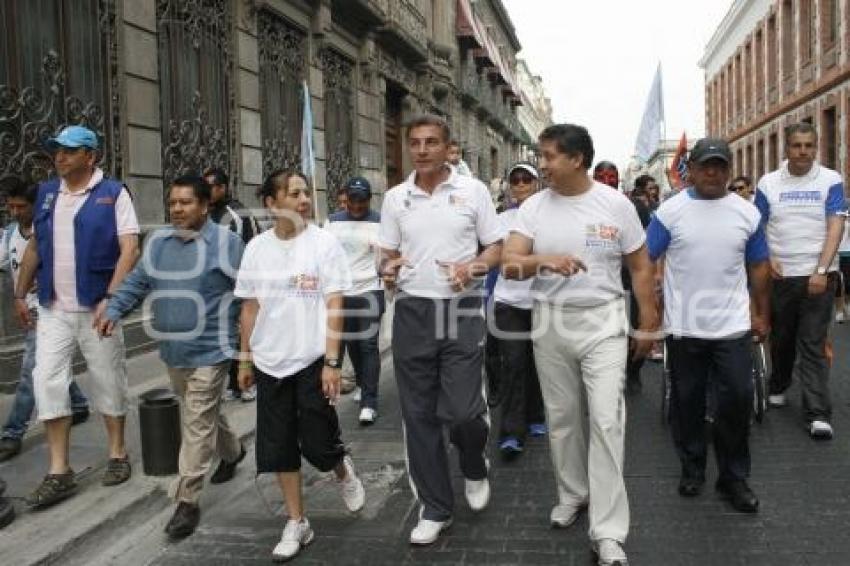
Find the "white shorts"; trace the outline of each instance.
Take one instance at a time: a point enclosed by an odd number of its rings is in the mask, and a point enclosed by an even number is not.
[[[68,392],[72,376],[70,367],[77,344],[88,366],[88,378],[81,383],[93,409],[106,416],[125,416],[127,409],[127,376],[123,330],[117,325],[112,336],[101,338],[92,326],[93,312],[69,312],[39,307],[36,331],[36,359],[33,374],[33,382],[38,419],[44,421],[69,416],[73,413]]]

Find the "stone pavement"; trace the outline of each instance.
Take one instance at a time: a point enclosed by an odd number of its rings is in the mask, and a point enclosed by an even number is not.
[[[845,565],[850,563],[850,541],[845,532],[850,520],[850,419],[848,415],[848,327],[838,327],[835,334],[837,366],[833,369],[836,439],[830,443],[814,443],[802,428],[796,386],[792,391],[792,406],[770,412],[762,425],[754,425],[752,486],[761,499],[762,511],[753,517],[735,513],[709,489],[697,500],[684,500],[677,495],[678,465],[667,430],[660,422],[659,393],[660,365],[647,362],[644,393],[630,399],[626,472],[632,510],[632,530],[627,546],[631,565]],[[552,530],[547,517],[555,494],[546,440],[532,440],[521,460],[508,464],[491,454],[493,498],[488,509],[474,516],[462,498],[462,479],[455,468],[455,484],[458,497],[454,526],[433,548],[411,548],[406,541],[417,512],[403,468],[403,453],[396,397],[388,360],[384,367],[380,420],[374,428],[358,428],[352,401],[345,401],[341,408],[345,437],[366,480],[369,505],[360,518],[345,513],[333,482],[312,472],[307,482],[307,511],[318,537],[296,560],[300,564],[545,564],[578,565],[593,564],[586,537],[586,516],[567,531]],[[276,488],[265,478],[254,483],[250,463],[226,490],[205,506],[201,527],[193,537],[173,546],[160,545],[161,553],[152,563],[159,565],[266,564],[281,531],[280,502]],[[709,483],[717,476],[712,458],[709,468]]]
[[[644,393],[629,399],[626,475],[632,509],[632,530],[627,546],[631,565],[842,565],[850,563],[850,540],[845,533],[850,520],[850,506],[847,477],[850,472],[850,419],[848,415],[848,326],[836,328],[836,366],[833,370],[836,439],[828,444],[811,442],[801,425],[797,388],[792,388],[792,406],[770,412],[762,425],[753,425],[753,488],[762,500],[762,511],[754,517],[735,514],[709,489],[697,500],[682,500],[676,493],[678,467],[667,429],[660,423],[658,364],[646,363]],[[357,407],[345,398],[339,408],[345,436],[367,488],[367,507],[357,518],[346,513],[333,480],[305,466],[306,504],[317,538],[296,560],[298,564],[592,564],[585,517],[567,531],[553,530],[548,526],[548,514],[555,494],[546,440],[532,440],[521,460],[508,464],[491,454],[493,498],[488,509],[475,516],[462,497],[462,477],[454,470],[457,499],[455,524],[432,548],[411,548],[406,541],[417,511],[405,473],[400,419],[389,357],[384,362],[379,423],[368,429],[356,425]],[[232,483],[205,488],[200,530],[182,543],[169,545],[161,532],[173,509],[163,495],[167,481],[135,476],[133,490],[113,491],[102,505],[155,482],[152,492],[138,491],[138,501],[120,511],[112,510],[112,520],[50,555],[43,563],[80,564],[234,565],[267,564],[283,525],[280,496],[270,477],[254,478],[253,449]],[[52,510],[22,517],[21,525],[32,525],[33,515],[44,516],[39,525],[86,520],[86,513],[98,514],[93,502],[81,511],[71,500]],[[20,553],[24,546],[11,530],[0,533],[0,564],[32,563],[5,549],[11,544]],[[36,539],[30,530],[29,546],[51,546],[51,542]],[[251,432],[250,407],[244,421],[245,433]],[[716,474],[710,460],[709,483]],[[230,403],[228,410],[245,410]]]

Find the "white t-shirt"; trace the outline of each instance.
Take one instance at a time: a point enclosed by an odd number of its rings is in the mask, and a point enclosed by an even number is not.
[[[621,276],[622,256],[635,252],[644,244],[645,234],[634,206],[625,196],[605,185],[594,181],[590,189],[579,196],[564,196],[551,189],[546,189],[530,197],[519,209],[514,231],[533,239],[533,253],[537,255],[570,255],[581,259],[587,267],[587,272],[582,271],[570,277],[549,273],[538,274],[532,285],[532,300],[570,307],[593,307],[603,305],[624,295]]]
[[[268,230],[253,238],[245,249],[234,292],[238,298],[255,298],[260,305],[250,343],[254,364],[266,374],[280,378],[290,376],[303,369],[325,354],[327,322],[325,296],[332,293],[348,291],[351,286],[351,277],[344,250],[333,235],[313,225],[309,225],[302,233],[290,240],[283,240],[277,237],[274,230]]]
[[[29,238],[24,237],[20,230],[20,227],[16,222],[13,228],[4,230],[3,241],[0,245],[0,269],[4,270],[11,269],[13,288],[17,286],[20,270],[20,264],[29,241]],[[37,293],[34,290],[27,293],[26,302],[30,309],[35,309],[38,305]]]
[[[754,201],[767,225],[766,233],[772,258],[780,264],[783,276],[809,276],[816,271],[827,233],[827,217],[846,212],[843,180],[839,173],[815,163],[807,174],[799,177],[791,174],[786,161],[778,170],[768,173],[759,182]],[[838,270],[837,256],[828,271]]]
[[[501,273],[494,288],[493,297],[496,302],[507,304],[517,308],[526,309],[531,309],[533,306],[533,301],[531,295],[531,289],[534,279],[532,278],[525,280],[517,280],[505,279]],[[505,211],[498,216],[505,232],[508,233],[513,230],[516,223],[518,208],[513,208]]]
[[[711,200],[700,199],[691,187],[661,204],[647,230],[647,244],[653,261],[665,254],[663,293],[664,297],[664,331],[669,335],[708,339],[727,338],[751,329],[746,264],[768,260],[769,254],[760,214],[754,205],[734,194]]]
[[[486,246],[503,240],[504,234],[486,187],[477,179],[460,175],[451,167],[449,179],[439,185],[429,194],[414,184],[415,172],[404,182],[388,191],[384,196],[379,234],[379,245],[385,249],[396,250],[411,263],[411,267],[401,267],[398,286],[406,294],[431,298],[450,298],[460,294],[451,289],[445,270],[439,267],[437,262],[468,262],[478,255],[479,243]]]
[[[382,289],[382,284],[377,272],[378,262],[378,234],[380,218],[379,214],[370,210],[366,217],[359,219],[354,219],[346,212],[341,212],[330,215],[323,228],[333,234],[338,240],[346,253],[352,277],[352,288],[344,294],[352,296]]]

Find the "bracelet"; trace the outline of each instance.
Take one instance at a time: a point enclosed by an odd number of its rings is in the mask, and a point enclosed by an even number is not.
[[[239,366],[237,366],[241,369],[249,369],[253,368],[253,364],[252,361],[239,361]]]

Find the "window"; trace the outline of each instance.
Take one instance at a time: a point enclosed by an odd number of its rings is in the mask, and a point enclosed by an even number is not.
[[[744,106],[747,111],[751,110],[753,98],[752,99],[753,71],[753,63],[752,42],[747,42],[744,53],[744,69],[743,73],[744,79],[744,92],[745,102]]]
[[[334,210],[337,191],[352,173],[354,168],[353,158],[354,150],[354,112],[353,62],[330,48],[322,51],[321,60],[323,70],[325,99],[324,104],[326,171],[326,188],[329,210]]]
[[[114,0],[29,0],[25,2],[0,1],[0,25],[4,26],[0,44],[0,177],[0,187],[15,179],[33,182],[45,179],[52,171],[52,161],[43,148],[43,141],[68,124],[82,124],[95,131],[102,143],[101,166],[116,178],[121,176],[118,93],[113,86],[117,66]]]
[[[736,171],[737,169],[737,174],[740,175],[744,174],[745,168],[743,159],[744,159],[743,149],[739,148],[736,153],[735,166]]]
[[[822,154],[821,158],[825,166],[832,169],[838,169],[838,151],[839,145],[838,134],[837,111],[835,106],[831,106],[823,111],[822,137],[821,138]]]
[[[735,58],[734,68],[735,74],[735,125],[740,124],[745,106],[744,103],[743,72],[742,55],[739,53]]]
[[[839,4],[838,0],[821,0],[820,5],[821,31],[822,50],[826,51],[835,45],[839,38]]]
[[[746,160],[744,169],[742,174],[752,177],[754,176],[754,149],[752,144],[748,144],[746,148]]]
[[[803,65],[811,63],[813,56],[814,34],[812,33],[814,25],[814,14],[812,8],[812,0],[800,0],[799,5],[799,30],[800,52],[800,61]]]
[[[775,102],[776,98],[778,75],[777,61],[778,51],[776,17],[772,16],[768,19],[767,32],[767,53],[766,78],[768,94],[770,102]]]
[[[263,168],[264,177],[281,168],[300,168],[303,109],[303,82],[306,77],[306,34],[268,10],[260,10],[258,17],[258,34],[260,69],[260,92]]]
[[[224,168],[236,179],[232,159],[234,144],[232,77],[232,44],[230,4],[227,0],[158,0],[159,56],[159,67],[161,74],[161,109],[163,128],[163,181],[166,186],[177,176],[187,173],[199,174],[206,168],[213,166]]]
[[[760,29],[756,32],[755,43],[755,92],[756,106],[761,108],[764,99],[765,87],[764,48],[765,50],[764,37],[764,32]]]
[[[793,75],[795,67],[795,54],[794,17],[793,4],[791,0],[783,0],[781,9],[782,27],[781,33],[782,47],[782,65],[783,77],[787,79]]]
[[[769,171],[775,171],[778,167],[779,160],[778,147],[778,137],[777,133],[772,133],[769,137],[768,160]]]
[[[726,96],[727,98],[726,103],[727,107],[726,110],[727,116],[726,129],[729,130],[733,129],[735,116],[733,102],[734,102],[733,89],[733,78],[732,67],[731,63],[727,66],[726,75]]]
[[[756,156],[755,183],[762,176],[765,174],[765,146],[764,139],[759,139],[757,143]]]

